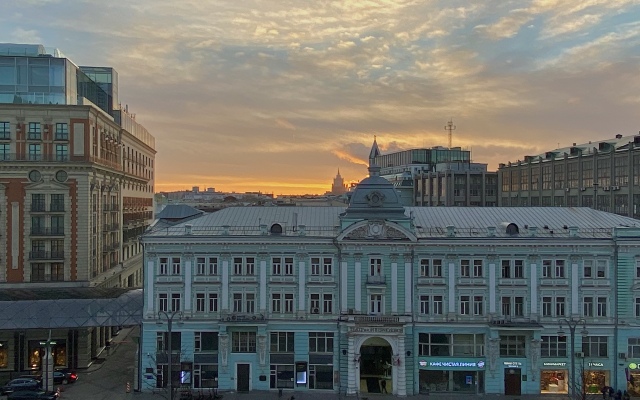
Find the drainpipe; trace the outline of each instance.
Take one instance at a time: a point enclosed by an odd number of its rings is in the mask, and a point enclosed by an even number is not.
[[[339,345],[338,350],[338,376],[340,376],[339,385],[339,398],[342,394],[343,386],[343,380],[341,376],[342,360],[342,350]],[[341,292],[340,284],[338,286],[338,296],[339,300],[338,304],[338,308],[340,311],[340,315],[337,320],[337,333],[339,340],[341,333],[341,302],[342,300],[340,296]],[[332,244],[336,247],[338,256],[338,272],[341,277],[341,266],[342,255],[341,248],[337,241],[335,237],[332,240]],[[347,388],[345,388],[345,394],[346,396],[348,385],[348,381],[347,384]],[[340,278],[338,278],[338,282],[342,283]]]
[[[615,230],[614,228],[613,246],[614,244],[613,265],[614,263],[613,273],[615,281],[614,286],[614,311],[615,309],[614,318],[614,355],[613,360],[614,382],[614,387],[617,388],[618,386],[618,375],[617,371],[618,355],[618,345],[619,337],[618,339],[619,331],[618,327],[619,321],[619,311],[618,309],[619,297],[618,268],[619,251],[619,247],[617,239],[615,235]]]

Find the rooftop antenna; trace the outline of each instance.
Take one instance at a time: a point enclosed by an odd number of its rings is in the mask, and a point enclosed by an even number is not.
[[[453,123],[452,117],[447,123],[447,125],[443,128],[448,131],[448,148],[451,149],[452,145],[452,131],[456,129],[456,127]]]

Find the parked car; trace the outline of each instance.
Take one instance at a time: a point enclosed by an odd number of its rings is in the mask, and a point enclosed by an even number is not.
[[[0,389],[0,394],[4,395],[23,390],[36,390],[40,388],[40,383],[34,378],[29,377],[27,378],[20,378],[14,379],[10,381]]]
[[[63,384],[74,383],[77,379],[78,378],[77,373],[66,370],[56,370],[53,374],[53,378],[54,384]]]
[[[13,393],[8,396],[8,400],[35,400],[33,399],[42,400],[55,400],[58,398],[58,394],[54,392],[34,391],[28,390],[23,391],[18,391]]]

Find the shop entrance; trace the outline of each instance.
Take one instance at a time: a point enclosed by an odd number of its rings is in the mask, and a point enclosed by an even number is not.
[[[504,374],[505,380],[504,378],[505,390],[505,395],[521,395],[521,368],[505,368]]]
[[[236,369],[237,367],[236,376],[237,382],[237,386],[236,390],[239,392],[248,392],[250,389],[250,364],[237,364]]]
[[[390,344],[385,339],[374,337],[366,340],[362,345],[360,349],[360,392],[365,393],[393,393],[392,364],[392,349]]]

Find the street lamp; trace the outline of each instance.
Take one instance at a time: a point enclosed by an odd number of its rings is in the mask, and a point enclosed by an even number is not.
[[[576,387],[575,364],[575,331],[576,327],[581,325],[584,329],[580,332],[584,335],[583,336],[588,334],[588,331],[586,329],[586,321],[583,319],[574,319],[573,317],[569,319],[559,319],[559,329],[558,334],[560,337],[564,336],[563,323],[567,325],[569,329],[570,335],[571,364],[571,398],[575,399]]]
[[[168,332],[167,346],[168,350],[168,384],[169,400],[173,400],[172,373],[172,366],[173,362],[172,351],[172,327],[174,318],[182,319],[182,312],[177,310],[170,312],[162,311],[162,310],[158,312],[158,318],[162,320],[163,318],[167,320]],[[159,321],[156,324],[161,325],[163,321]]]
[[[50,376],[49,365],[51,361],[52,357],[51,352],[51,347],[57,344],[57,342],[51,339],[51,331],[49,331],[49,338],[45,341],[40,341],[39,344],[45,348],[44,360],[45,362],[45,373],[44,382],[45,386],[44,390],[49,393],[52,379],[52,376]]]

